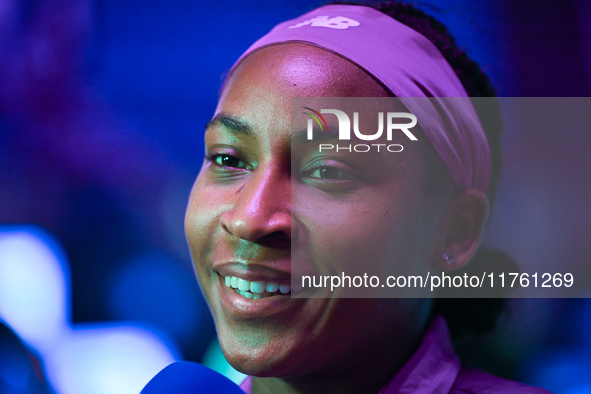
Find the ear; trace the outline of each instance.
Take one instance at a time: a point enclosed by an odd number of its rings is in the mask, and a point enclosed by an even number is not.
[[[470,189],[462,192],[453,198],[447,206],[446,213],[443,218],[442,228],[443,232],[441,245],[434,258],[434,267],[443,271],[449,271],[461,268],[467,264],[477,250],[488,218],[489,210],[489,202],[485,193],[479,190],[474,189]],[[445,252],[453,258],[446,261],[443,256]]]

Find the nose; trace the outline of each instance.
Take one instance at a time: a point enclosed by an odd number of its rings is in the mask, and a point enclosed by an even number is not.
[[[221,215],[220,224],[226,232],[244,240],[257,243],[280,243],[288,246],[292,236],[291,203],[291,180],[289,174],[285,174],[278,170],[268,170],[256,169],[241,188],[237,190],[233,207]]]

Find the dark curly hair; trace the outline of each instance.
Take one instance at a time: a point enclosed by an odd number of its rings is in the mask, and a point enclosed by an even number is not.
[[[391,1],[386,2],[364,3],[345,1],[334,1],[327,4],[344,4],[369,6],[389,16],[420,33],[432,42],[440,51],[451,66],[463,85],[469,96],[474,98],[473,102],[487,137],[491,152],[491,166],[490,183],[487,195],[491,205],[493,204],[502,167],[501,140],[504,125],[498,100],[489,98],[496,97],[496,91],[489,78],[475,61],[470,58],[456,43],[454,38],[443,23],[410,5]],[[433,301],[432,312],[444,315],[448,323],[452,337],[457,338],[469,333],[477,334],[490,331],[495,328],[505,308],[505,298],[446,298],[438,297]],[[468,265],[456,274],[483,272],[518,272],[517,265],[503,252],[480,247]],[[480,97],[488,97],[488,99],[477,99]]]

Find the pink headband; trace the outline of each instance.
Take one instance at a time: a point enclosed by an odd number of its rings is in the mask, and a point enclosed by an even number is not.
[[[244,57],[260,48],[276,44],[292,42],[308,43],[342,56],[363,69],[379,81],[401,100],[416,117],[433,145],[449,169],[458,187],[479,189],[486,192],[488,188],[491,162],[489,145],[478,116],[460,80],[438,49],[424,36],[387,15],[370,7],[349,5],[327,5],[314,10],[295,19],[279,24],[245,51],[234,65],[233,70]],[[429,100],[415,98],[434,97]]]

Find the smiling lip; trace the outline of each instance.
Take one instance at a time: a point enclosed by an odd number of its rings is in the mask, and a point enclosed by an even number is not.
[[[217,275],[218,279],[214,286],[219,293],[223,308],[232,315],[243,317],[264,317],[278,313],[298,304],[301,301],[291,298],[290,291],[291,274],[288,272],[257,263],[247,264],[239,262],[227,262],[225,263],[214,263],[213,268]],[[251,294],[260,293],[261,296],[254,299],[238,293],[237,289],[227,285],[226,280],[233,277],[242,279],[242,285],[246,286],[247,281],[255,291]],[[258,286],[264,282],[264,286],[271,285],[270,289],[262,291],[258,288],[252,287],[252,282],[259,282]],[[277,289],[273,288],[274,284],[278,285]],[[279,290],[280,286],[283,291]]]
[[[284,270],[272,267],[266,264],[256,263],[228,262],[222,263],[213,263],[213,270],[223,277],[237,277],[251,282],[256,281],[275,282],[279,284],[290,285],[291,283],[291,272]]]

